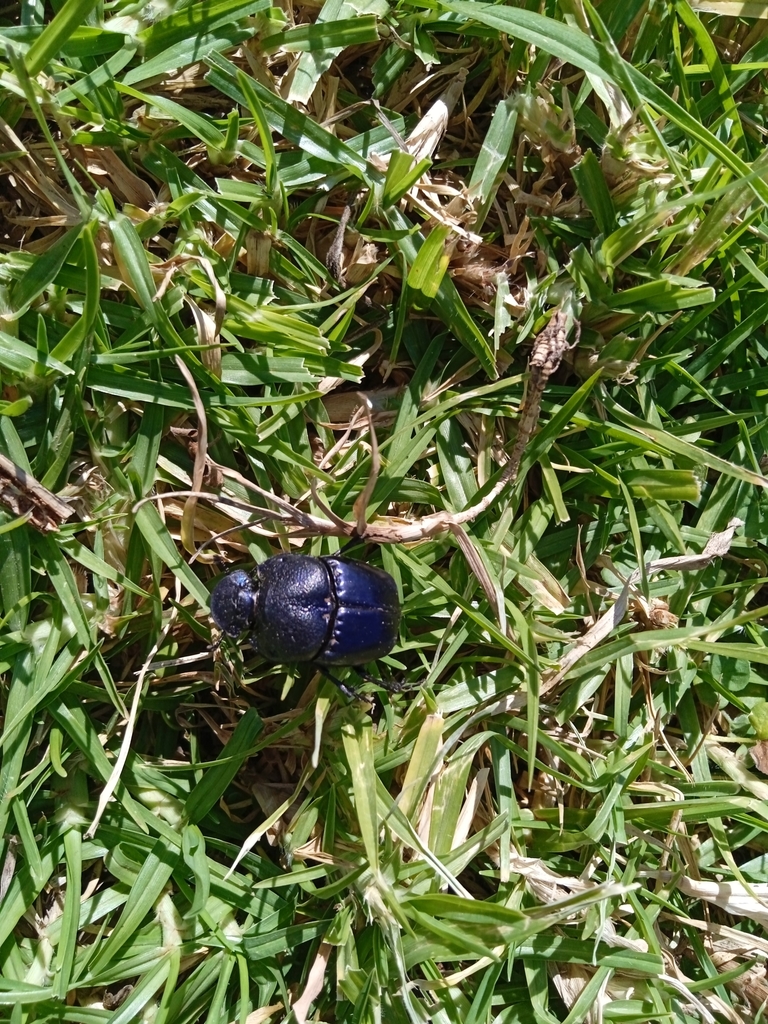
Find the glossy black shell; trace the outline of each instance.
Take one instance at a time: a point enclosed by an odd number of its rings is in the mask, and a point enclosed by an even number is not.
[[[329,666],[359,666],[382,657],[391,651],[396,642],[400,617],[400,604],[395,582],[389,574],[365,563],[336,556],[315,557],[296,554],[281,554],[257,565],[252,574],[237,570],[222,578],[211,593],[210,613],[219,628],[232,637],[238,637],[248,630],[252,642],[265,659],[274,662],[313,662]]]

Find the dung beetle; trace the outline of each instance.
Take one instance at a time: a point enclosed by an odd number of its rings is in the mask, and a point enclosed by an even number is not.
[[[210,595],[210,614],[217,626],[230,637],[238,637],[247,631],[253,645],[266,660],[276,663],[293,662],[311,662],[322,668],[341,666],[358,667],[387,655],[396,643],[401,610],[395,581],[387,572],[362,562],[337,556],[316,557],[297,554],[279,554],[257,565],[253,571],[236,570],[220,579]],[[355,691],[343,686],[342,691],[355,695]]]

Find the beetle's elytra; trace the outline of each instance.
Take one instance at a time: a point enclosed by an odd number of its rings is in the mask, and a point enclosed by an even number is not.
[[[222,578],[211,592],[210,614],[218,627],[229,636],[238,637],[247,631],[254,646],[265,659],[272,662],[312,662],[326,666],[360,666],[389,654],[396,643],[401,610],[395,581],[387,572],[358,561],[335,556],[314,557],[297,554],[281,554],[266,560],[249,573],[239,569]]]

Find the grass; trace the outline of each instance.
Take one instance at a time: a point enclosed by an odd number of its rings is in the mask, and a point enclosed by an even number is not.
[[[0,1020],[94,1024],[296,1021],[481,1024],[757,1022],[764,1019],[768,864],[768,587],[766,464],[768,448],[768,165],[764,156],[768,22],[763,4],[614,2],[496,5],[463,1],[294,3],[290,17],[266,0],[154,3],[7,5],[0,15],[0,651],[3,727],[0,739]],[[210,646],[209,589],[228,564],[251,565],[282,549],[330,554],[364,517],[382,542],[348,548],[394,575],[404,602],[400,642],[381,670],[405,677],[408,691],[378,695],[378,711],[347,700],[308,666],[269,666],[245,645]],[[516,447],[532,346],[554,314],[567,318],[571,346],[543,390],[540,416],[514,481],[470,522],[398,543],[426,517],[482,505]],[[373,408],[373,439],[358,395]]]

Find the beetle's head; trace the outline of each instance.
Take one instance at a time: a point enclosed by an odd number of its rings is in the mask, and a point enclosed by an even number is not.
[[[217,626],[230,637],[238,637],[246,631],[252,630],[256,616],[256,597],[259,585],[245,570],[236,570],[221,579],[213,589],[210,599],[210,614]]]

